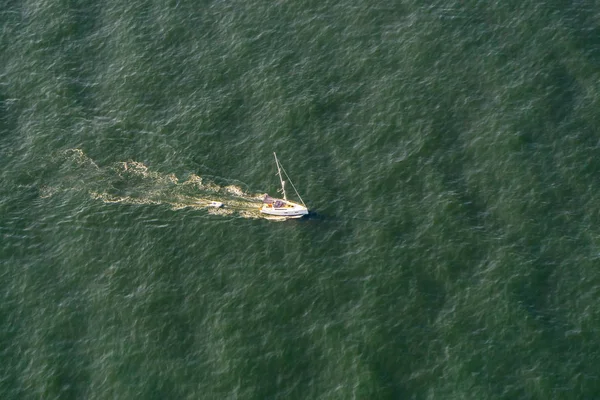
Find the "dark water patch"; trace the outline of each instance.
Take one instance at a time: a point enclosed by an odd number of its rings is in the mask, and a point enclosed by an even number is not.
[[[402,274],[384,274],[388,279],[385,285],[379,285],[376,304],[372,311],[377,322],[377,334],[365,339],[365,359],[377,379],[377,386],[384,397],[395,398],[396,396],[419,391],[419,380],[414,380],[411,375],[420,367],[420,359],[425,356],[426,348],[423,344],[431,340],[431,324],[444,302],[445,292],[438,280],[429,276],[427,272],[416,272],[412,271]],[[417,317],[409,311],[415,306],[423,311]],[[400,263],[397,268],[407,269],[415,264]],[[387,305],[382,308],[382,302]]]
[[[583,1],[571,5],[563,9],[561,21],[566,25],[570,34],[569,38],[583,56],[584,55],[589,63],[597,67],[600,61],[600,52],[598,46],[600,45],[599,32],[600,27],[597,20],[594,16],[594,5],[587,1]]]
[[[4,91],[0,89],[0,137],[7,138],[13,133],[17,125],[17,116],[14,110],[17,99],[9,97]],[[0,144],[0,150],[4,156],[3,159],[5,160],[13,153],[13,149],[11,149],[11,144],[5,140],[1,146]],[[3,86],[0,78],[0,88]]]

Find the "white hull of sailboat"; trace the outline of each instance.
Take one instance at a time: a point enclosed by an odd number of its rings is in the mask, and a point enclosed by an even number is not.
[[[276,198],[274,203],[264,204],[260,210],[261,213],[274,216],[289,218],[301,218],[309,213],[307,208],[299,204],[288,201],[281,200]],[[276,202],[281,202],[281,205],[277,206]]]

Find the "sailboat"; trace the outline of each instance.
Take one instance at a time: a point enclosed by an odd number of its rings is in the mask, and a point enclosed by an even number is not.
[[[263,204],[260,210],[261,213],[273,216],[288,218],[300,218],[309,213],[307,208],[291,180],[281,165],[275,153],[274,152],[275,161],[277,168],[277,174],[279,177],[281,184],[281,192],[283,196],[283,199],[276,198],[266,195],[263,200]],[[285,182],[282,176],[282,170],[292,186],[301,203],[301,204],[294,202],[288,200],[285,191]]]

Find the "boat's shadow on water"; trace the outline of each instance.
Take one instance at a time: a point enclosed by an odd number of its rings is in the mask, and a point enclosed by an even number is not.
[[[314,211],[310,210],[308,214],[299,219],[299,221],[309,222],[341,222],[343,219],[338,216],[330,214]]]
[[[328,219],[326,215],[315,211],[309,211],[309,213],[299,220],[306,221],[322,221]]]
[[[339,224],[356,222],[363,222],[370,223],[378,225],[384,224],[384,221],[377,220],[355,216],[339,216],[339,215],[323,213],[315,211],[310,211],[308,215],[306,215],[299,219],[297,219],[298,221],[311,222],[322,222]]]

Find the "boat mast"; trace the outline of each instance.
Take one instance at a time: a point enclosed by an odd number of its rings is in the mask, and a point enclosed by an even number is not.
[[[283,167],[279,162],[275,153],[274,154],[275,158],[277,167],[278,169],[278,174],[280,178],[282,186],[282,190],[284,198],[287,201],[285,190],[284,185],[285,187],[285,182],[282,177],[281,172],[282,170],[285,175],[287,179],[290,183],[295,192],[303,206],[306,207],[306,206],[296,188],[291,179]]]
[[[280,179],[282,189],[281,190],[283,195],[283,199],[287,201],[287,199],[285,189],[285,182],[282,177],[279,161],[278,160],[275,152],[273,153],[274,155],[278,172],[278,175]]]

